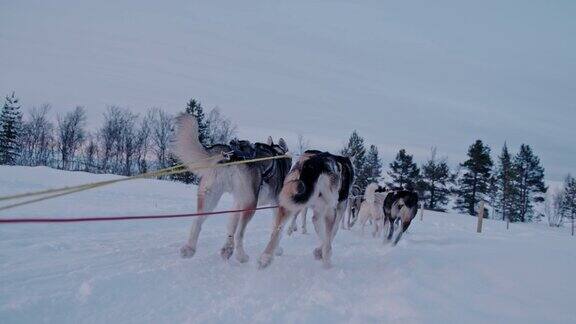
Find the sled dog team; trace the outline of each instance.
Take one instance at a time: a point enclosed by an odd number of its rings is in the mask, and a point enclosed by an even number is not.
[[[280,205],[275,209],[272,232],[269,241],[258,262],[260,268],[265,268],[271,264],[275,255],[282,254],[280,242],[284,224],[291,218],[295,230],[295,218],[300,213],[305,219],[307,209],[312,211],[312,224],[322,243],[312,253],[326,268],[331,266],[332,244],[341,222],[346,227],[350,227],[356,213],[362,227],[370,220],[374,226],[374,236],[389,222],[388,240],[393,239],[395,223],[401,222],[402,228],[393,243],[398,242],[416,214],[418,206],[418,196],[415,192],[404,190],[388,190],[371,183],[366,189],[363,203],[358,198],[358,192],[349,200],[354,178],[354,170],[350,158],[315,150],[307,150],[292,167],[292,158],[273,159],[218,168],[205,168],[193,171],[200,176],[197,199],[197,212],[209,212],[214,210],[225,191],[233,196],[234,208],[245,211],[231,215],[227,227],[227,236],[220,253],[224,259],[229,259],[233,254],[240,263],[248,262],[249,258],[244,249],[243,240],[247,225],[253,216],[255,206],[269,204]],[[288,147],[282,138],[275,144],[270,136],[266,144],[235,140],[227,144],[219,144],[206,148],[199,142],[198,125],[194,117],[188,114],[178,116],[174,152],[186,166],[191,167],[197,163],[213,164],[287,155]],[[187,243],[180,250],[181,257],[192,257],[196,252],[199,235],[206,216],[194,218]],[[348,221],[343,220],[348,208]]]

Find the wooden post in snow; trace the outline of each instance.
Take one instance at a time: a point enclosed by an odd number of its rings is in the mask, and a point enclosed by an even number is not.
[[[477,233],[481,233],[482,231],[482,227],[484,215],[484,200],[480,201],[478,214],[477,229]]]

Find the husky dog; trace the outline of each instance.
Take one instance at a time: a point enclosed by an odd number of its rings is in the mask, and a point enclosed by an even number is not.
[[[300,161],[294,166],[286,178],[279,198],[280,202],[279,211],[274,220],[274,225],[270,240],[259,260],[259,268],[265,268],[271,264],[274,252],[279,243],[283,225],[287,219],[305,208],[311,208],[313,212],[313,223],[316,231],[322,241],[322,245],[314,250],[315,259],[322,260],[325,267],[330,267],[330,260],[332,252],[332,242],[337,232],[341,219],[345,212],[349,193],[354,177],[353,167],[349,158],[335,155],[325,152],[321,153],[317,151],[307,151],[307,156],[302,157]]]
[[[393,243],[395,246],[401,238],[403,233],[407,230],[411,222],[417,214],[419,197],[417,193],[413,191],[403,190],[397,190],[389,193],[384,200],[384,206],[383,208],[385,216],[385,222],[388,222],[390,227],[387,239],[388,241],[392,240],[394,233],[394,227],[397,220],[401,220],[402,228]]]
[[[358,218],[358,214],[360,210],[361,204],[363,200],[362,189],[358,186],[354,185],[351,190],[348,203],[347,220],[347,229],[351,229],[354,225]]]
[[[386,197],[386,189],[380,186],[376,183],[371,183],[365,188],[364,200],[361,204],[360,210],[358,216],[363,234],[366,223],[370,220],[374,228],[372,234],[375,238],[383,228],[384,222],[384,201]]]
[[[307,227],[306,229],[307,222],[307,218],[308,208],[304,208],[304,209],[294,214],[290,225],[287,230],[287,234],[290,236],[297,231],[297,220],[298,216],[302,215],[302,234],[307,234]],[[301,169],[302,163],[308,159],[312,156],[323,152],[316,150],[307,150],[302,154],[300,158],[296,164],[293,168],[293,170],[298,168]]]
[[[228,192],[234,197],[235,209],[253,209],[259,204],[277,204],[282,185],[291,165],[291,158],[284,158],[217,168],[209,168],[193,171],[202,178],[198,187],[197,202],[197,212],[210,212],[215,208],[224,192]],[[174,146],[175,153],[182,162],[191,169],[195,163],[202,162],[208,165],[214,165],[225,162],[284,155],[289,151],[283,138],[275,145],[270,137],[267,144],[259,143],[252,144],[247,141],[232,141],[229,145],[219,144],[206,148],[202,146],[199,140],[198,125],[195,118],[188,114],[181,114],[177,119],[177,129]],[[236,259],[242,263],[247,262],[249,258],[243,248],[243,239],[247,225],[253,216],[255,211],[246,211],[231,215],[227,228],[227,237],[220,254],[225,259],[229,259],[236,249]],[[192,225],[188,241],[180,250],[181,256],[186,258],[191,257],[195,254],[200,231],[206,216],[195,217]]]

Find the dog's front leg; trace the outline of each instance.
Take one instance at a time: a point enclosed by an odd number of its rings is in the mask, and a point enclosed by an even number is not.
[[[236,231],[239,222],[240,216],[239,214],[234,214],[230,216],[229,221],[227,227],[227,235],[226,240],[220,252],[221,256],[224,260],[228,260],[232,256],[234,249],[234,235]]]
[[[391,241],[393,237],[394,232],[395,220],[390,218],[388,218],[388,221],[390,225],[389,232],[387,238],[388,241]]]

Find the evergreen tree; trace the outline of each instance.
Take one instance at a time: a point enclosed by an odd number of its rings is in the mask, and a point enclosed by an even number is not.
[[[368,183],[376,182],[377,184],[380,179],[382,171],[382,162],[379,157],[379,153],[377,148],[375,145],[371,145],[368,152],[366,160],[365,168],[365,172],[368,177]]]
[[[498,158],[498,164],[496,177],[496,182],[497,198],[495,207],[497,212],[501,214],[503,220],[514,222],[519,220],[518,211],[515,205],[516,198],[518,195],[518,191],[515,185],[517,178],[516,170],[513,164],[512,158],[505,143],[503,147],[502,152]]]
[[[405,149],[401,149],[396,156],[395,160],[389,164],[390,170],[389,169],[388,174],[392,180],[386,184],[392,188],[396,187],[403,188],[411,190],[416,189],[420,178],[420,171],[417,165],[413,161],[413,156],[406,153]]]
[[[0,164],[15,164],[19,155],[20,148],[19,141],[22,130],[22,114],[20,110],[19,99],[15,97],[14,91],[10,96],[6,96],[4,105],[0,117]]]
[[[515,185],[518,191],[516,202],[520,221],[525,222],[531,221],[539,215],[534,215],[533,203],[540,203],[544,201],[544,195],[548,189],[544,183],[544,169],[540,164],[540,160],[533,152],[530,146],[522,144],[518,153],[514,159],[514,168],[517,176]]]
[[[571,219],[572,229],[572,235],[574,236],[575,232],[574,223],[576,219],[576,179],[569,175],[565,178],[564,189],[564,196],[561,203],[561,211],[567,218]]]
[[[449,188],[452,178],[448,164],[445,159],[438,160],[436,156],[436,148],[433,147],[430,159],[422,167],[422,188],[424,192],[423,197],[425,208],[440,211],[445,211],[445,207],[449,200],[450,188]]]
[[[498,201],[498,180],[496,175],[494,174],[493,173],[489,180],[488,189],[489,206],[490,206],[492,211],[491,214],[485,214],[485,217],[488,218],[496,219],[497,211],[496,213],[496,208]]]
[[[465,212],[471,215],[476,215],[476,204],[488,193],[491,170],[493,163],[490,156],[490,148],[484,145],[481,140],[478,140],[469,147],[468,154],[469,159],[460,165],[465,170],[464,173],[458,181],[457,197],[455,208],[460,211]]]
[[[351,158],[355,173],[355,179],[354,184],[358,186],[363,190],[365,189],[368,184],[368,180],[369,176],[366,172],[366,168],[365,166],[367,162],[366,151],[364,144],[364,139],[360,136],[356,130],[354,130],[350,137],[347,145],[341,152],[342,156],[346,156]]]

